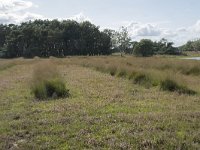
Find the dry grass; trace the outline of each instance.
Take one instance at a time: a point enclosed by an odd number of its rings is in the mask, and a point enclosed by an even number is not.
[[[164,78],[170,76],[178,82],[198,91],[200,91],[199,86],[199,75],[184,75],[180,70],[171,68],[177,68],[182,64],[190,66],[198,65],[199,62],[191,61],[178,60],[170,58],[149,58],[145,59],[130,57],[123,58],[117,57],[71,57],[73,58],[59,59],[53,58],[51,61],[56,65],[62,76],[64,81],[68,83],[71,95],[70,98],[53,101],[34,101],[34,96],[31,94],[29,82],[32,78],[34,67],[38,62],[47,62],[50,60],[31,60],[23,60],[23,64],[7,69],[0,73],[1,80],[0,85],[0,149],[142,149],[182,149],[200,149],[200,126],[199,122],[200,114],[200,106],[199,95],[184,95],[173,92],[164,92],[155,86],[147,88],[137,84],[133,84],[131,74],[135,76],[138,72],[145,73],[156,81]],[[121,69],[131,71],[126,74],[126,77],[117,77]],[[172,64],[176,67],[171,67],[168,69],[160,70],[160,66]],[[114,67],[114,76],[107,73],[109,67]],[[106,66],[107,69],[103,70],[104,73],[95,70],[98,65],[100,70]],[[82,67],[84,65],[89,67]]]
[[[134,83],[144,84],[144,86],[149,85],[146,87],[149,87],[151,83],[152,86],[156,86],[160,85],[162,81],[167,79],[169,78],[175,82],[179,85],[183,87],[186,87],[192,91],[196,91],[198,93],[200,92],[199,83],[200,85],[200,80],[198,79],[200,75],[200,62],[188,60],[188,61],[175,58],[165,58],[157,57],[145,58],[141,58],[128,56],[123,58],[117,57],[90,57],[89,59],[81,58],[71,58],[71,64],[77,64],[86,67],[90,67],[95,69],[95,70],[103,72],[108,73],[113,76],[121,77],[126,78],[130,80],[133,80]],[[140,82],[134,81],[141,75],[145,76],[144,80],[148,79],[147,84],[144,83],[146,82]]]

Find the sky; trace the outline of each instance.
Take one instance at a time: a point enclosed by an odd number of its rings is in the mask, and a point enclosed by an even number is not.
[[[88,20],[97,25],[102,29],[108,28],[118,30],[122,26],[127,27],[127,28],[132,39],[137,41],[144,38],[148,39],[157,40],[164,38],[174,42],[178,46],[183,44],[189,40],[194,40],[200,37],[200,0],[0,0],[0,23],[7,24],[12,23],[19,24],[25,21],[39,19],[60,19],[58,20],[72,19],[80,22]]]

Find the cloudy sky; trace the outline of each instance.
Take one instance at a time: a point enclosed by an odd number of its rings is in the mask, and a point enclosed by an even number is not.
[[[139,40],[143,38],[146,38],[154,40],[158,40],[164,37],[171,41],[174,41],[176,45],[180,45],[184,43],[188,40],[196,39],[200,37],[200,0],[0,0],[0,23],[6,24],[13,23],[19,24],[21,22],[37,19],[73,19],[79,21],[88,20],[97,25],[101,26],[101,29],[108,28],[114,29],[118,30],[120,26],[126,26],[128,29],[133,40]]]

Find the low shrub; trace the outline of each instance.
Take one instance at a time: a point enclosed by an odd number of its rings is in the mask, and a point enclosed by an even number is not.
[[[114,67],[110,67],[107,69],[109,73],[111,76],[115,76],[117,72],[117,67],[113,66]]]
[[[175,81],[171,79],[166,79],[162,81],[161,80],[160,88],[165,91],[176,92],[180,93],[181,94],[187,94],[192,95],[196,94],[196,92],[192,90],[185,86],[181,85],[180,85]]]
[[[185,75],[200,75],[200,67],[196,66],[193,67],[183,73],[187,74]]]
[[[118,72],[117,77],[126,77],[127,75],[127,71],[124,69],[120,69]]]
[[[59,98],[68,97],[69,95],[69,90],[66,89],[66,86],[64,80],[63,81],[55,65],[51,63],[38,63],[40,64],[36,65],[33,76],[32,87],[33,88],[31,88],[34,95],[37,99],[42,99],[55,98]]]
[[[150,78],[151,77],[144,73],[137,73],[134,78],[134,83],[137,84],[142,85],[146,87],[150,87],[154,85],[152,79]]]
[[[133,71],[129,74],[128,75],[128,79],[131,80],[135,78],[133,77],[135,77],[137,73],[134,71]]]
[[[100,66],[95,66],[95,69],[100,72],[105,72],[105,68],[106,67],[102,66],[98,65]]]

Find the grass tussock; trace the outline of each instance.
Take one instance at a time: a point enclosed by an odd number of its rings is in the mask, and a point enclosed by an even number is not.
[[[120,69],[119,70],[117,76],[118,77],[126,78],[128,73],[126,72],[128,71],[123,68],[122,68]]]
[[[33,75],[32,87],[31,88],[33,93],[37,99],[42,99],[55,98],[59,98],[68,97],[69,95],[69,91],[66,87],[65,83],[60,74],[58,69],[57,68],[53,63],[47,62],[44,62],[37,64],[35,67]]]
[[[150,78],[151,77],[144,73],[140,73],[136,74],[136,76],[134,78],[134,83],[137,84],[142,85],[146,87],[151,87],[153,84],[152,79]]]
[[[192,95],[196,94],[196,92],[190,89],[186,86],[181,85],[179,84],[175,81],[171,79],[167,79],[169,78],[166,79],[162,81],[161,80],[160,88],[165,91],[176,92],[180,93],[181,94],[187,94]]]
[[[200,67],[199,66],[195,66],[193,67],[192,67],[186,70],[183,70],[182,72],[187,75],[193,75],[197,76],[200,75]]]
[[[108,71],[111,76],[115,76],[117,72],[117,67],[115,66],[111,66],[107,68],[107,73]]]

